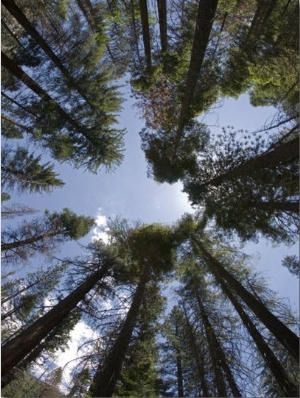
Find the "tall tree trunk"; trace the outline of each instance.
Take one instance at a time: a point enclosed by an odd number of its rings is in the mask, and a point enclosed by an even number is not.
[[[184,397],[183,379],[182,364],[182,359],[180,347],[177,346],[176,349],[176,357],[177,377],[177,385],[178,397]],[[180,339],[179,333],[178,330],[178,325],[176,320],[175,323],[175,336],[179,338]]]
[[[151,54],[150,33],[149,28],[148,13],[147,0],[139,0],[140,7],[140,11],[142,26],[143,41],[144,45],[146,62],[147,67],[150,71],[151,65]]]
[[[188,115],[191,103],[192,102],[196,85],[209,41],[209,38],[213,24],[213,22],[217,8],[218,0],[200,0],[199,3],[192,49],[191,59],[190,62],[185,85],[185,90],[181,100],[181,105],[176,136],[175,151],[176,152],[178,146],[183,132],[184,127],[188,119]]]
[[[216,278],[216,280],[223,279],[231,290],[237,293],[240,298],[242,299],[258,318],[268,329],[287,350],[297,362],[299,359],[299,338],[285,325],[274,315],[270,312],[266,306],[257,299],[246,289],[243,286],[237,279],[224,268],[219,261],[212,256],[206,249],[203,243],[198,238],[192,237],[193,241],[199,249],[205,259],[210,271]]]
[[[200,185],[205,186],[209,185],[218,186],[226,181],[241,177],[249,175],[254,172],[258,172],[264,168],[272,168],[299,158],[299,137],[295,138],[282,144],[271,151],[270,152],[266,152],[261,155],[251,159],[217,177],[214,178]]]
[[[66,231],[58,231],[60,230],[53,232],[49,232],[39,236],[36,236],[21,240],[12,242],[10,243],[4,243],[6,242],[1,243],[1,247],[2,251],[6,251],[15,249],[23,246],[30,245],[31,245],[42,240],[59,235],[62,235],[66,233]]]
[[[35,93],[43,100],[47,101],[57,112],[60,116],[80,133],[85,135],[83,131],[83,127],[78,124],[71,116],[64,111],[56,101],[52,99],[46,91],[32,79],[17,65],[3,52],[1,50],[1,65],[7,69],[11,73],[21,81],[31,90]]]
[[[249,207],[254,207],[258,209],[275,211],[278,210],[285,212],[290,212],[294,213],[299,214],[299,202],[297,201],[283,202],[263,202],[259,201],[254,203],[249,203]]]
[[[167,7],[166,0],[157,0],[157,4],[159,19],[160,38],[161,46],[161,50],[162,54],[166,54],[168,46],[167,35]]]
[[[227,397],[226,385],[222,369],[220,354],[222,350],[217,339],[212,326],[211,325],[199,294],[198,292],[195,292],[197,301],[199,306],[200,315],[204,326],[207,338],[209,350],[212,362],[213,369],[215,377],[215,381],[218,395],[218,397]]]
[[[58,57],[44,39],[35,28],[33,25],[27,18],[22,11],[13,0],[2,0],[2,3],[12,15],[26,31],[36,42],[40,46],[50,59],[66,78],[73,88],[75,88],[91,107],[93,106],[88,99],[80,89],[70,73]]]
[[[71,293],[56,305],[48,312],[28,327],[12,340],[8,341],[2,348],[2,359],[1,363],[2,367],[1,372],[2,377],[4,376],[39,344],[43,338],[55,328],[76,306],[85,296],[107,273],[112,264],[111,261],[106,260],[101,269],[91,275]]]
[[[203,362],[199,354],[199,350],[197,344],[193,328],[188,318],[185,308],[184,307],[184,311],[186,323],[188,330],[189,340],[189,344],[191,348],[191,354],[195,359],[196,364],[197,368],[197,371],[200,382],[203,397],[209,397],[209,391],[205,377],[205,370],[203,364]]]
[[[283,396],[288,397],[298,397],[299,392],[297,388],[289,379],[285,371],[271,349],[262,336],[254,324],[237,299],[231,291],[226,284],[223,279],[218,279],[218,283],[219,283],[223,291],[235,308],[240,317],[257,347],[263,359],[266,363],[283,393]]]
[[[137,287],[128,313],[117,338],[103,364],[99,363],[99,365],[90,387],[88,395],[94,397],[111,397],[115,389],[116,384],[120,376],[126,354],[137,319],[139,314],[139,310],[142,303],[145,291],[146,285],[149,279],[149,271],[146,267]]]

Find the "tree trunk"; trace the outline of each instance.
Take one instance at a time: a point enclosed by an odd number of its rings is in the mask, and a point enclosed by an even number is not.
[[[1,62],[2,66],[6,68],[10,72],[21,81],[31,90],[38,95],[41,99],[46,101],[56,110],[59,115],[63,117],[63,119],[76,129],[78,133],[84,134],[83,127],[78,124],[73,118],[64,111],[56,101],[51,98],[47,92],[32,79],[17,65],[3,52],[1,50]]]
[[[240,317],[257,347],[263,359],[266,363],[282,391],[283,395],[281,396],[290,397],[298,397],[299,392],[297,388],[289,379],[285,371],[269,346],[265,341],[260,333],[250,318],[236,298],[232,293],[223,279],[218,279],[218,283],[219,283],[223,291],[235,308]]]
[[[75,88],[86,101],[90,107],[93,107],[88,100],[88,98],[83,94],[74,80],[72,76],[67,69],[56,55],[51,48],[23,13],[22,11],[16,4],[13,0],[2,0],[2,3],[7,9],[11,14],[19,23],[31,36],[36,42],[40,46],[50,59],[66,78],[73,88]]]
[[[297,201],[283,202],[261,202],[260,201],[253,203],[249,203],[249,207],[254,207],[258,209],[274,211],[279,210],[279,211],[288,212],[299,214],[299,202]]]
[[[178,397],[184,397],[183,379],[182,364],[181,352],[180,347],[177,346],[176,349],[176,357],[177,377],[177,385]],[[180,338],[178,330],[178,325],[176,320],[175,323],[175,336],[179,338]]]
[[[218,0],[200,0],[199,4],[193,43],[190,63],[185,85],[185,90],[181,102],[181,106],[176,136],[175,151],[176,152],[178,146],[187,120],[190,107],[193,98],[196,85],[204,58],[207,46],[209,42],[209,38],[218,4]]]
[[[139,314],[139,310],[143,300],[146,285],[149,279],[149,271],[146,267],[133,297],[132,303],[117,338],[103,364],[99,363],[99,365],[90,387],[88,395],[94,397],[111,397],[115,389],[116,384],[120,376],[125,357],[137,319]]]
[[[246,176],[261,169],[269,167],[276,167],[280,165],[294,160],[299,158],[299,136],[281,145],[269,152],[266,152],[261,155],[254,158],[250,159],[244,163],[230,170],[225,173],[200,185],[203,186],[212,185],[217,187],[226,181],[241,177],[242,176]]]
[[[106,260],[106,262],[101,269],[91,275],[79,286],[65,298],[56,305],[48,312],[23,331],[16,337],[5,344],[2,348],[2,366],[1,375],[4,376],[39,344],[44,337],[64,319],[99,281],[102,278],[106,275],[112,262]]]
[[[196,297],[199,307],[201,317],[205,330],[207,338],[209,350],[212,362],[213,369],[215,377],[215,381],[218,395],[218,397],[227,397],[226,386],[222,369],[220,354],[221,350],[223,352],[220,346],[209,320],[203,304],[201,300],[200,295],[196,291]]]
[[[150,37],[149,24],[148,17],[148,13],[147,0],[139,0],[140,7],[140,11],[142,26],[143,41],[144,45],[146,62],[147,67],[150,71],[151,65],[151,52]]]
[[[184,307],[184,311],[186,322],[188,328],[189,342],[191,349],[191,354],[194,356],[197,367],[197,371],[200,382],[202,392],[204,397],[209,397],[209,391],[205,377],[205,370],[204,368],[202,359],[200,358],[199,351],[194,333],[193,327],[190,322],[187,315],[185,308]]]
[[[168,46],[167,37],[167,9],[166,0],[157,0],[157,4],[159,19],[160,38],[161,46],[161,51],[164,55],[167,51]]]
[[[23,246],[30,245],[39,241],[44,240],[50,237],[53,237],[58,235],[62,235],[66,233],[66,231],[56,231],[54,232],[49,232],[39,236],[33,237],[18,241],[16,241],[9,243],[1,243],[1,250],[4,251],[12,250]]]
[[[241,299],[242,299],[258,318],[288,351],[297,362],[299,359],[299,338],[285,325],[274,315],[269,311],[267,307],[258,300],[250,293],[243,286],[239,281],[222,266],[220,262],[213,257],[211,255],[205,248],[203,244],[200,240],[193,237],[193,241],[200,250],[208,265],[211,273],[216,277],[216,280],[223,279],[227,283],[230,290],[236,292]]]

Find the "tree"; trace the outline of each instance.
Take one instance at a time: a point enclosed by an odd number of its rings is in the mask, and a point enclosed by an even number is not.
[[[295,239],[295,233],[297,226],[297,218],[295,214],[298,210],[298,169],[296,165],[298,155],[298,137],[293,138],[277,140],[267,149],[264,148],[264,140],[258,137],[253,137],[246,133],[244,139],[236,140],[235,133],[229,132],[212,141],[203,157],[198,163],[198,171],[193,175],[187,175],[184,180],[184,190],[188,195],[192,204],[200,206],[204,204],[207,217],[214,220],[217,226],[228,233],[236,232],[242,240],[255,239],[259,232],[276,242],[284,240],[289,243]],[[290,131],[294,135],[294,128]],[[249,145],[248,139],[252,140]]]
[[[297,360],[298,356],[299,348],[298,344],[299,340],[297,336],[275,316],[271,313],[267,307],[247,290],[243,286],[230,272],[225,269],[219,261],[210,254],[203,243],[197,238],[193,236],[193,241],[196,247],[200,252],[206,262],[210,272],[214,275],[217,281],[221,278],[227,283],[229,288],[238,295],[255,314],[258,318],[287,350],[293,358]]]
[[[83,166],[94,173],[102,164],[109,168],[115,164],[119,164],[122,158],[122,151],[121,146],[123,131],[109,128],[108,124],[113,123],[116,119],[108,116],[100,125],[99,121],[91,120],[84,125],[80,123],[74,118],[53,98],[35,81],[17,65],[3,52],[1,62],[4,67],[31,90],[40,97],[43,108],[47,110],[46,113],[50,117],[51,121],[50,125],[54,123],[56,130],[67,127],[69,134],[58,135],[51,132],[49,138],[46,137],[46,144],[51,150],[53,155],[56,159],[65,161],[70,160],[78,167]],[[82,119],[88,115],[82,116]],[[80,113],[78,108],[77,113]]]
[[[183,179],[185,175],[190,173],[192,176],[197,170],[197,157],[198,153],[204,150],[209,138],[209,132],[205,125],[199,123],[192,119],[186,126],[181,137],[180,145],[176,150],[176,133],[172,130],[158,130],[157,133],[152,133],[145,129],[140,132],[142,141],[142,145],[148,164],[148,175],[153,176],[156,181],[172,183],[176,182],[180,179]]]
[[[58,178],[58,174],[53,171],[54,166],[49,163],[41,164],[41,155],[35,156],[26,149],[18,146],[15,150],[7,146],[8,147],[2,147],[1,156],[2,184],[2,188],[12,190],[16,187],[21,193],[27,190],[31,193],[51,192],[54,187],[61,187],[64,185],[63,181]]]
[[[45,211],[44,216],[30,221],[23,220],[19,227],[15,229],[9,227],[4,230],[2,234],[2,243],[3,259],[8,262],[11,259],[26,261],[32,255],[37,252],[46,253],[50,251],[59,244],[65,241],[72,239],[76,240],[86,235],[94,224],[94,220],[90,217],[78,216],[70,210],[66,208],[61,213]]]
[[[120,376],[125,357],[131,340],[133,331],[136,325],[140,310],[147,290],[147,286],[151,280],[156,282],[162,274],[171,270],[173,265],[174,251],[173,233],[169,228],[165,228],[157,224],[142,226],[130,232],[127,241],[128,248],[133,262],[131,272],[137,280],[137,286],[133,296],[130,308],[123,323],[119,333],[103,363],[100,363],[93,378],[89,391],[90,396],[111,396],[116,388],[116,384]]]
[[[108,275],[109,271],[115,265],[115,259],[111,257],[109,251],[104,249],[99,255],[98,262],[97,264],[93,264],[95,268],[90,270],[89,275],[86,276],[83,282],[49,311],[29,326],[18,335],[2,346],[2,377],[4,377],[9,371],[29,354],[42,340],[45,337],[72,311],[81,300],[83,300],[87,293],[97,285],[101,279]]]
[[[186,123],[190,118],[190,110],[189,108],[193,98],[194,91],[204,58],[208,44],[214,18],[217,10],[218,0],[209,1],[207,0],[201,0],[199,4],[196,22],[196,25],[190,62],[189,69],[188,71],[184,88],[184,93],[181,100],[181,105],[180,114],[178,120],[178,125],[175,144],[175,151],[179,145],[179,144],[184,127]]]

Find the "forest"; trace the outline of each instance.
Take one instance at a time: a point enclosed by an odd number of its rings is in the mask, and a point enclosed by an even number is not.
[[[242,249],[251,241],[259,250],[262,239],[274,247],[290,247],[298,243],[299,208],[299,1],[293,0],[2,0],[1,95],[1,221],[1,337],[1,390],[6,397],[299,397],[299,318],[289,302],[270,287],[267,278],[255,269],[252,258]],[[180,184],[193,211],[184,213],[172,223],[123,218],[120,207],[114,217],[108,217],[100,237],[91,239],[96,222],[84,199],[84,187],[81,198],[59,200],[59,210],[45,208],[46,198],[61,190],[78,188],[58,171],[65,166],[81,177],[74,183],[80,188],[82,176],[107,174],[110,180],[125,161],[131,126],[120,123],[122,110],[131,96],[141,128],[138,137],[145,164],[147,177],[161,188]],[[217,134],[204,121],[207,114],[221,106],[223,99],[237,99],[246,94],[253,108],[274,108],[273,118],[255,131],[235,129],[235,119]],[[299,278],[299,261],[296,255],[285,255],[280,263],[294,279]],[[62,366],[58,359],[71,347],[80,329],[82,334],[76,356]],[[37,197],[42,211],[31,206]],[[71,207],[76,200],[79,204],[80,214]],[[132,178],[129,168],[126,179]]]

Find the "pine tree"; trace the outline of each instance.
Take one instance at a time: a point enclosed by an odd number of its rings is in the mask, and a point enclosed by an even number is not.
[[[2,346],[2,378],[15,366],[21,361],[56,327],[65,319],[76,306],[99,282],[103,278],[109,273],[110,268],[114,266],[115,260],[111,255],[104,247],[102,253],[98,253],[98,257],[97,264],[94,264],[94,269],[84,278],[83,282],[57,304],[49,311],[29,326],[15,337]]]
[[[13,149],[8,147],[3,147],[1,153],[2,186],[2,188],[12,190],[16,187],[18,191],[23,192],[27,190],[31,193],[51,192],[54,187],[61,187],[65,184],[58,178],[58,174],[53,171],[54,166],[49,163],[41,164],[41,155],[35,156],[26,149],[18,146],[14,151]]]
[[[3,259],[8,262],[12,259],[25,261],[36,252],[45,253],[49,252],[58,244],[71,239],[77,240],[86,235],[94,224],[94,220],[90,217],[78,216],[70,210],[66,208],[60,213],[56,212],[52,213],[45,211],[44,217],[29,221],[23,220],[19,227],[15,229],[9,228],[5,229],[2,234],[2,243]]]

